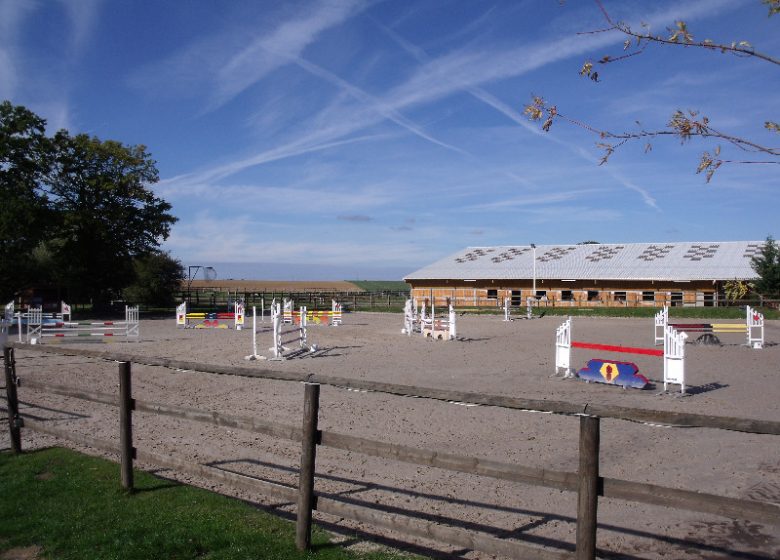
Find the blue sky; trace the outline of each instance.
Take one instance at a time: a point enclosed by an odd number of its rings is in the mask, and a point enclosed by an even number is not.
[[[583,62],[621,53],[624,36],[615,33],[577,34],[606,27],[597,5],[588,1],[422,1],[386,0],[218,1],[0,0],[0,98],[28,107],[47,120],[50,133],[60,128],[149,147],[162,177],[152,189],[171,204],[179,220],[163,247],[185,264],[214,265],[220,278],[394,279],[464,247],[537,243],[756,240],[777,234],[780,170],[777,165],[725,165],[708,185],[695,171],[700,152],[717,144],[658,139],[646,155],[643,144],[625,145],[602,167],[592,134],[560,122],[547,134],[521,115],[532,94],[542,95],[569,116],[613,131],[634,130],[637,119],[646,129],[662,129],[675,109],[699,109],[717,129],[776,148],[780,135],[763,130],[764,120],[780,121],[780,76],[776,64],[677,47],[656,47],[631,61],[600,68],[601,84],[577,75]],[[759,51],[780,55],[780,15],[770,19],[760,0],[625,1],[604,3],[612,16],[638,26],[644,20],[657,32],[683,18],[696,39],[749,40]],[[724,157],[745,158],[724,144]]]

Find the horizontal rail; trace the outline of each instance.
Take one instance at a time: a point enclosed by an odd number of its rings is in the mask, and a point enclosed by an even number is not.
[[[658,356],[663,356],[664,354],[663,350],[645,348],[635,347],[629,347],[596,343],[591,343],[572,341],[571,346],[575,348],[598,350],[612,352],[635,354]]]
[[[375,441],[369,439],[326,431],[320,431],[320,445],[408,463],[566,491],[575,491],[577,487],[577,473],[529,467]],[[780,524],[780,506],[769,504],[616,479],[603,478],[602,490],[599,494],[604,497],[677,508],[704,513],[716,514],[731,518],[742,518]],[[135,400],[135,410],[244,430],[298,442],[301,438],[301,430],[293,426],[246,417],[139,400]],[[26,380],[25,386],[65,396],[116,406],[118,400],[110,395],[76,389],[60,385],[50,385]],[[55,435],[66,437],[69,432],[56,428],[44,427]],[[41,423],[25,419],[25,427],[36,429]],[[116,451],[116,445],[109,450]]]
[[[528,410],[567,415],[578,415],[582,414],[637,422],[689,427],[699,427],[768,435],[780,435],[780,421],[717,416],[684,412],[662,411],[621,406],[521,398],[378,382],[315,374],[310,374],[235,366],[208,364],[157,357],[140,356],[135,354],[60,347],[31,345],[13,342],[7,346],[28,351],[97,358],[113,361],[125,361],[148,366],[156,366],[207,373],[242,376],[252,378],[313,383],[404,396],[411,396],[451,402],[452,401],[511,409]]]
[[[50,425],[47,421],[34,420],[22,414],[23,428],[43,433],[67,440],[103,451],[118,454],[120,450],[119,444],[114,442],[82,434],[74,433],[72,430]]]
[[[710,514],[733,519],[745,519],[773,525],[780,525],[780,504],[747,500],[659,486],[650,484],[600,477],[600,496],[635,502]]]
[[[179,471],[190,475],[197,476],[245,490],[260,492],[264,495],[283,500],[287,502],[296,503],[298,490],[293,487],[262,480],[252,477],[200,464],[194,464],[189,460],[169,454],[162,454],[149,451],[136,450],[136,460]]]
[[[468,549],[517,559],[540,560],[569,560],[574,558],[573,553],[548,549],[519,542],[515,540],[506,540],[483,533],[427,521],[400,514],[391,514],[367,507],[349,504],[329,498],[317,493],[316,510],[320,512],[370,524],[380,528],[397,531],[404,534],[430,539],[450,545]]]
[[[217,426],[241,429],[297,442],[301,441],[301,429],[291,426],[248,417],[205,411],[189,408],[145,401],[135,399],[135,411],[154,413],[173,417],[212,424]]]
[[[114,406],[118,406],[119,402],[118,397],[114,395],[86,390],[69,386],[44,383],[26,378],[22,378],[21,387],[26,388],[30,388],[42,391],[46,391],[57,395],[70,397],[92,402]]]
[[[577,474],[523,466],[427,450],[370,440],[358,437],[322,431],[320,435],[321,445],[387,459],[424,466],[436,467],[442,469],[476,475],[562,490],[573,491],[577,489]]]
[[[552,471],[423,450],[327,432],[321,432],[322,445],[410,463],[567,491],[576,491],[576,473]],[[599,495],[604,497],[705,513],[731,518],[752,520],[776,525],[780,524],[780,505],[721,496],[648,484],[601,477]],[[215,469],[196,465],[154,453],[137,451],[137,459],[201,476],[208,476],[246,488],[257,489],[261,481]],[[33,420],[24,414],[22,427],[108,452],[119,453],[119,445],[113,442],[74,432],[69,429],[50,425],[47,421]],[[294,501],[297,495],[294,489],[279,491],[276,484],[267,483],[273,496]],[[280,425],[272,425],[267,430],[264,422],[260,421],[252,430],[283,437],[288,430],[279,430]],[[236,417],[238,421],[232,422],[226,417],[211,421],[219,425],[247,429],[247,420]],[[141,409],[155,413],[157,407],[143,402]],[[212,417],[212,413],[202,413],[203,418]],[[179,416],[194,420],[193,415]],[[300,441],[300,431],[295,434]]]

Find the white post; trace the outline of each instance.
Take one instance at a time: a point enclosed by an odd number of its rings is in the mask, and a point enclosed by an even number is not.
[[[453,306],[451,304],[449,307],[449,339],[454,341],[457,337],[456,320],[456,314]]]
[[[664,306],[655,316],[654,323],[654,345],[663,344],[665,335],[665,330],[668,325],[668,307]]]
[[[299,347],[304,349],[307,345],[307,333],[306,329],[307,325],[307,308],[303,306],[299,308],[300,317],[299,328]]]
[[[187,313],[187,307],[186,300],[176,307],[176,322],[177,328],[180,326],[186,329],[187,321],[186,317]]]
[[[565,376],[569,376],[571,371],[570,367],[571,359],[571,318],[568,318],[565,322],[561,324],[556,331],[555,366],[555,374],[559,373],[560,369],[563,369]]]
[[[235,301],[234,304],[234,325],[236,330],[242,330],[244,325],[245,319],[244,306],[243,302]]]
[[[42,307],[28,309],[27,317],[26,342],[33,344],[35,344],[42,333],[42,324],[43,322]],[[20,329],[21,327],[21,317],[20,319]]]
[[[253,306],[253,310],[252,337],[252,355],[255,356],[257,355],[257,348],[256,333],[257,335],[256,326],[256,306]],[[261,310],[262,312],[262,307]]]
[[[61,301],[61,310],[60,314],[63,322],[67,321],[71,321],[71,306],[63,301]]]
[[[281,330],[282,315],[281,310],[281,303],[274,303],[272,306],[271,312],[273,328],[273,346],[270,350],[274,352],[274,359],[282,359]]]
[[[759,313],[749,306],[746,306],[746,319],[747,345],[755,349],[762,349],[764,345],[764,318],[763,314]],[[754,336],[754,332],[758,333]]]
[[[511,320],[510,315],[510,311],[509,307],[510,303],[510,298],[506,297],[504,299],[504,322],[507,322]]]
[[[402,329],[402,334],[406,334],[410,337],[414,326],[413,315],[412,307],[413,303],[411,299],[407,299],[405,303],[404,312],[404,326]]]
[[[664,391],[666,391],[669,383],[676,383],[681,385],[681,393],[685,394],[685,364],[684,360],[685,352],[685,342],[688,336],[685,332],[678,332],[668,325],[665,329],[664,344],[663,369],[664,383]]]

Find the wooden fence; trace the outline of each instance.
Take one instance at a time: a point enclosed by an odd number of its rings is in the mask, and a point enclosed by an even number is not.
[[[618,499],[780,526],[780,505],[603,477],[599,473],[600,417],[667,425],[710,428],[758,434],[780,435],[780,422],[620,407],[608,405],[584,405],[560,401],[546,401],[355,380],[339,377],[206,364],[83,349],[30,346],[14,343],[4,350],[9,427],[13,452],[21,453],[21,428],[38,431],[120,456],[122,487],[133,488],[132,468],[134,459],[297,504],[296,544],[301,550],[310,546],[312,511],[316,511],[463,548],[507,557],[549,560],[596,558],[598,507],[600,498]],[[336,499],[314,490],[316,455],[318,445],[396,461],[571,492],[578,493],[575,553],[501,538],[483,532],[445,525]],[[577,472],[555,471],[399,445],[317,429],[320,383],[337,387],[566,415],[579,418],[579,468]],[[132,412],[144,412],[263,434],[301,443],[299,487],[278,484],[191,462],[184,458],[135,448],[132,436]],[[304,382],[303,419],[299,427],[248,417],[195,409],[132,398],[131,363],[258,378]],[[91,357],[119,362],[119,395],[108,394],[25,379],[25,388],[119,407],[119,444],[53,426],[19,412],[17,390],[19,383],[14,354],[15,347],[36,352]]]
[[[279,301],[286,298],[294,300],[297,306],[304,305],[311,310],[331,310],[331,300],[339,301],[348,311],[377,311],[402,310],[405,302],[409,295],[409,291],[353,292],[311,291],[296,292],[279,290],[271,291],[225,291],[217,289],[195,288],[189,291],[183,291],[174,295],[177,301],[187,301],[189,309],[198,309],[229,308],[235,300],[243,300],[248,310],[252,306],[260,306],[263,301],[267,307],[275,297]]]

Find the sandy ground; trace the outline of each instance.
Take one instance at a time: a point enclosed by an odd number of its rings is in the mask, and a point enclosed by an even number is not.
[[[780,323],[768,321],[765,350],[742,347],[743,335],[722,335],[723,347],[688,345],[685,352],[689,396],[661,392],[661,359],[573,350],[573,366],[582,367],[590,357],[632,360],[657,386],[648,390],[628,390],[554,376],[554,334],[561,317],[503,322],[501,316],[460,316],[458,341],[445,342],[401,335],[402,316],[378,313],[347,313],[341,327],[310,326],[308,339],[322,349],[315,354],[283,362],[245,362],[244,356],[251,353],[251,327],[244,330],[176,330],[174,320],[142,321],[140,343],[73,344],[85,347],[214,363],[344,376],[351,378],[533,398],[780,420]],[[577,494],[568,493],[373,458],[321,447],[317,459],[316,490],[387,509],[415,511],[414,516],[573,551]],[[568,417],[322,387],[320,427],[327,430],[423,448],[564,471],[577,471],[578,420]],[[601,475],[740,498],[780,503],[780,438],[713,430],[662,427],[604,419],[601,436]],[[600,501],[598,546],[605,558],[758,559],[780,558],[780,527],[606,499]],[[181,454],[201,463],[219,461],[222,468],[295,485],[300,449],[294,443],[245,432],[135,413],[134,436],[137,448]],[[133,392],[137,398],[257,417],[300,426],[303,394],[300,384],[133,365]],[[102,360],[35,353],[17,350],[18,376],[108,392],[117,391],[116,364]],[[116,441],[116,409],[41,393],[22,386],[19,395],[27,412],[76,430]],[[574,318],[573,339],[645,347],[653,346],[653,319]],[[321,522],[363,530],[391,540],[397,539],[457,555],[476,556],[320,515]],[[230,492],[219,486],[161,470],[163,474],[288,512],[293,508],[246,492]],[[61,443],[50,437],[23,430],[25,449]],[[258,327],[260,354],[270,345],[269,322]],[[7,430],[1,431],[0,448],[9,448]]]

